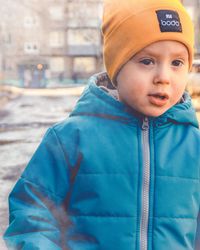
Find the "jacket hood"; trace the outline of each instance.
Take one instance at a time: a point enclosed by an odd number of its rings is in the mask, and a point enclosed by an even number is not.
[[[117,100],[117,90],[113,86],[106,72],[103,72],[92,76],[89,80],[88,84],[83,92],[70,116],[93,116],[120,121],[124,123],[128,123],[141,121],[145,116],[137,112],[130,107],[123,103]],[[174,123],[189,124],[193,126],[198,128],[198,122],[195,111],[191,101],[191,98],[187,92],[184,92],[183,96],[182,101],[171,108],[159,117],[153,118],[150,117],[150,119],[154,120],[159,126],[170,122]]]

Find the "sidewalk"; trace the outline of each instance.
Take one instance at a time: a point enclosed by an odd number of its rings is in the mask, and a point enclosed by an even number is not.
[[[0,94],[3,93],[8,93],[28,95],[32,95],[49,96],[68,95],[79,96],[82,92],[86,85],[78,86],[72,86],[64,88],[26,88],[22,88],[14,86],[4,85],[0,85]]]
[[[79,86],[72,86],[64,88],[41,88],[37,89],[23,88],[13,86],[5,85],[0,85],[0,109],[2,109],[5,104],[11,100],[15,99],[21,95],[30,96],[80,96],[83,91],[85,87],[85,85]]]

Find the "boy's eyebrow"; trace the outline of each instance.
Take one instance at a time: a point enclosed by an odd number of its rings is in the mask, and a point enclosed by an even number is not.
[[[155,51],[150,50],[152,49],[145,48],[140,52],[137,54],[147,54],[151,56],[160,56],[160,55],[159,51],[158,53]],[[171,55],[175,57],[184,56],[188,56],[188,52],[186,50],[182,49],[179,50],[174,52],[171,52]]]

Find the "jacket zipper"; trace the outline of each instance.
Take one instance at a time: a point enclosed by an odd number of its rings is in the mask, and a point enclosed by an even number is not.
[[[142,188],[142,199],[141,212],[140,233],[140,238],[141,250],[147,250],[148,246],[148,232],[149,212],[149,199],[150,179],[150,159],[149,138],[149,121],[147,117],[146,116],[143,120],[142,129],[142,139],[143,159],[143,167]]]

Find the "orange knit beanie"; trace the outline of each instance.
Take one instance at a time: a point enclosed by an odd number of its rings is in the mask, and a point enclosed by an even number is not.
[[[179,41],[187,47],[189,54],[189,64],[191,68],[193,58],[194,30],[192,21],[185,9],[179,0],[104,0],[104,9],[102,26],[102,30],[104,41],[103,53],[105,66],[108,74],[114,84],[118,72],[125,63],[135,54],[145,47],[156,41],[169,40]]]

